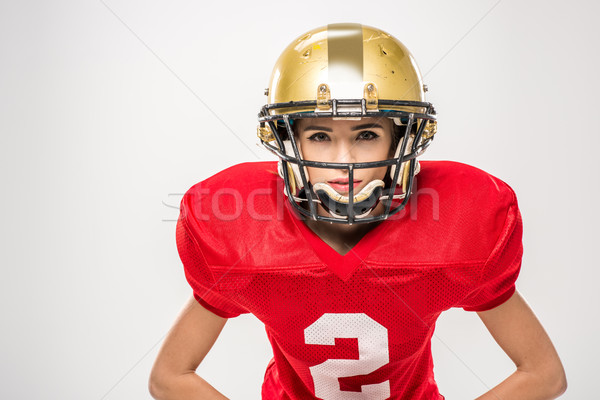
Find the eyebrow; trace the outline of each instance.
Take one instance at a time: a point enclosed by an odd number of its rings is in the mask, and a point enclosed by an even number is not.
[[[311,125],[304,128],[304,131],[312,130],[316,130],[323,131],[331,132],[333,131],[331,128],[319,126]]]
[[[378,128],[383,129],[383,128],[380,124],[376,123],[370,123],[366,124],[363,124],[355,126],[351,129],[353,131],[360,130],[368,128]],[[333,132],[332,128],[321,126],[311,125],[304,128],[304,131],[315,130],[329,132]]]
[[[383,129],[383,128],[380,124],[376,123],[370,123],[368,124],[364,124],[358,125],[352,128],[351,130],[353,131],[360,130],[368,128],[378,128]]]

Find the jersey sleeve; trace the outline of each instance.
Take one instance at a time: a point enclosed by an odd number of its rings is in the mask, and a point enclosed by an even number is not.
[[[207,309],[216,314],[224,318],[231,318],[249,312],[220,292],[219,286],[219,282],[215,280],[208,264],[203,254],[197,238],[190,225],[188,218],[192,217],[187,209],[184,201],[182,201],[180,215],[177,223],[176,234],[176,238],[177,246],[180,258],[183,264],[186,278],[193,290],[193,295],[198,302]]]
[[[467,311],[483,311],[491,309],[507,301],[516,290],[515,282],[520,271],[523,248],[522,243],[522,221],[515,196],[509,207],[504,225],[498,239],[487,260],[482,270],[481,275],[474,289],[457,305]]]

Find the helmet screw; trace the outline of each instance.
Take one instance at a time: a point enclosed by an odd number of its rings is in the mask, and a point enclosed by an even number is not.
[[[269,95],[269,88],[265,88],[264,91],[264,95],[267,96]]]
[[[325,93],[327,89],[326,85],[321,85],[319,88],[319,89],[321,93]]]
[[[373,84],[369,84],[368,86],[367,84],[367,90],[369,91],[373,91],[374,89],[374,88]]]

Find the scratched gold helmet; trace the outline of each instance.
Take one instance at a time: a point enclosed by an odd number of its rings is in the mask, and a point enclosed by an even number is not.
[[[284,181],[285,192],[294,209],[302,215],[313,219],[347,224],[369,222],[385,219],[403,209],[411,193],[415,175],[419,172],[418,156],[423,153],[432,140],[437,129],[434,106],[424,100],[426,89],[414,58],[405,46],[390,34],[376,28],[353,23],[332,24],[309,31],[290,43],[277,60],[266,91],[267,103],[260,110],[259,117],[258,136],[262,145],[279,157],[279,173]],[[303,159],[294,134],[294,121],[303,118],[359,119],[365,117],[388,118],[393,119],[397,145],[393,158],[379,161],[356,163],[317,162]],[[326,184],[311,185],[306,167],[341,169],[348,172],[351,183],[355,169],[389,166],[385,181],[372,181],[356,194],[350,184],[348,196],[341,195]],[[385,211],[377,216],[369,215],[379,202],[383,202]],[[317,208],[319,204],[329,212],[328,216],[318,215]]]

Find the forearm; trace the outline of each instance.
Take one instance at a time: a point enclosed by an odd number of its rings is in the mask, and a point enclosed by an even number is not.
[[[475,400],[508,400],[512,399],[527,400],[548,400],[555,399],[561,395],[566,390],[566,385],[561,378],[551,379],[542,375],[517,369],[515,372],[499,384]]]
[[[153,398],[157,400],[228,400],[225,396],[219,392],[206,381],[202,378],[193,372],[162,380],[151,380],[150,385],[150,392]]]

